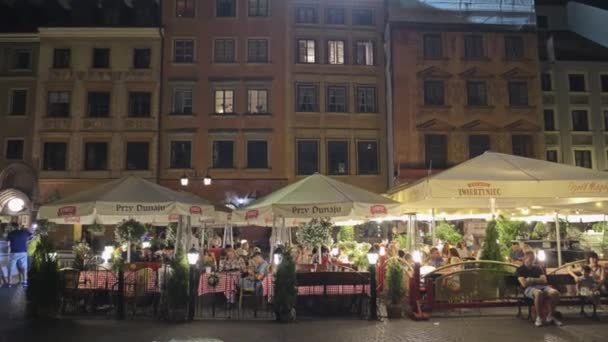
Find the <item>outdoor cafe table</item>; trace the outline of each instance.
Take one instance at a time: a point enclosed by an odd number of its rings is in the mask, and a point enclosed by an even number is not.
[[[369,272],[303,272],[297,273],[298,295],[303,296],[336,295],[346,295],[369,294]],[[217,286],[213,287],[208,285],[209,274],[205,273],[201,274],[198,292],[199,296],[215,293],[224,293],[227,299],[235,295],[241,274],[240,272],[221,272],[216,274],[219,279]],[[264,296],[270,296],[274,291],[274,276],[270,273],[262,283]]]
[[[101,290],[118,291],[118,277],[113,271],[103,269],[105,270],[84,271],[80,272],[78,288],[80,290]],[[125,293],[128,295],[132,295],[135,291],[139,292],[143,290],[145,292],[159,292],[157,281],[157,272],[149,268],[143,268],[135,271],[126,271],[124,276],[125,282]],[[143,285],[140,287],[136,285]]]

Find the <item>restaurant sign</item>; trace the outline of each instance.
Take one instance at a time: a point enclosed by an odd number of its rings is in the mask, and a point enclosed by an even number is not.
[[[502,196],[502,190],[498,187],[494,186],[490,183],[484,182],[471,182],[466,185],[466,187],[458,188],[458,196],[463,197],[498,197]]]
[[[326,206],[309,206],[303,207],[295,206],[291,208],[292,214],[297,215],[332,215],[341,214],[343,209],[341,206],[333,205]]]
[[[127,204],[129,205],[123,204],[115,204],[115,212],[128,213],[138,212],[136,213],[144,212],[163,212],[167,209],[167,205],[155,204],[143,205],[145,204]]]
[[[57,214],[58,217],[71,217],[76,215],[77,209],[75,206],[65,206],[67,207],[62,207],[58,209]]]
[[[372,205],[370,208],[370,213],[373,215],[384,215],[388,214],[388,210],[387,210],[386,206],[382,205]]]
[[[592,193],[596,194],[601,193],[608,193],[608,182],[597,182],[591,181],[589,182],[572,182],[568,185],[568,189],[569,193],[574,194],[587,194]]]

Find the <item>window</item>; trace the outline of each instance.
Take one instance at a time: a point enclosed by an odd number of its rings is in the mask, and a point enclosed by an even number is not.
[[[194,40],[188,39],[180,39],[174,41],[174,52],[173,61],[176,63],[192,63],[194,60]]]
[[[442,40],[440,34],[425,34],[423,37],[423,54],[425,58],[442,58]]]
[[[556,131],[556,126],[554,110],[550,109],[546,109],[543,111],[544,119],[544,127],[545,131]]]
[[[236,15],[236,0],[217,0],[216,16],[219,17],[235,17]]]
[[[544,91],[552,91],[552,83],[551,74],[549,73],[542,73],[541,76],[541,90]]]
[[[316,63],[316,40],[311,40],[299,39],[298,42],[298,63]]]
[[[344,25],[345,23],[345,9],[343,8],[329,8],[327,9],[326,22],[327,24],[338,25]]]
[[[268,40],[264,39],[249,39],[248,42],[248,62],[261,63],[266,63],[269,61],[268,54]]]
[[[510,106],[528,106],[528,94],[527,83],[524,81],[508,81],[509,101]]]
[[[341,65],[345,63],[345,57],[344,59],[345,49],[345,41],[329,40],[328,43],[328,63],[331,64],[336,65],[340,64]]]
[[[348,141],[337,141],[327,141],[327,166],[328,168],[327,173],[330,175],[347,175],[349,171],[348,154]]]
[[[106,48],[94,48],[93,51],[93,62],[92,67],[95,68],[109,68],[110,62],[110,49]]]
[[[314,7],[297,7],[295,10],[295,19],[296,23],[305,24],[312,24],[317,23],[318,19],[317,13],[317,9]]]
[[[268,0],[248,0],[248,16],[251,17],[267,17],[268,15]]]
[[[193,113],[193,93],[192,88],[175,88],[173,91],[173,108],[172,110],[173,114],[183,114],[187,115]]]
[[[608,75],[604,74],[605,75],[600,75],[600,88],[602,93],[608,92]]]
[[[478,156],[489,150],[490,150],[490,137],[487,135],[469,135],[469,158],[473,158]]]
[[[5,155],[6,159],[17,160],[21,160],[23,159],[24,149],[24,140],[22,139],[9,139],[7,140],[6,141],[6,148]]]
[[[588,113],[587,110],[573,110],[572,113],[572,123],[573,131],[589,131]]]
[[[318,91],[316,86],[312,85],[297,85],[297,97],[296,112],[318,112]]]
[[[604,129],[604,131],[608,131],[608,110],[604,110],[603,113]]]
[[[9,115],[14,116],[21,116],[26,115],[27,107],[27,97],[28,91],[23,89],[16,90],[11,90],[11,100],[10,104]]]
[[[88,92],[88,117],[108,117],[110,113],[110,92]]]
[[[370,66],[374,65],[374,47],[372,41],[357,41],[355,47],[355,63],[358,65],[366,65]]]
[[[544,15],[538,15],[536,16],[537,28],[542,29],[548,29],[548,17]]]
[[[440,80],[425,80],[424,83],[424,105],[445,105],[445,95],[444,82]]]
[[[297,163],[296,167],[298,175],[310,175],[315,173],[319,171],[319,150],[318,141],[314,140],[297,140]]]
[[[447,135],[440,135],[430,134],[425,136],[425,167],[428,169],[440,168],[439,169],[447,167]]]
[[[524,45],[523,38],[519,36],[505,36],[505,57],[508,59],[524,59]]]
[[[12,69],[17,70],[28,70],[31,68],[32,60],[32,51],[29,49],[15,49],[14,52],[12,64]]]
[[[213,143],[212,164],[213,168],[218,168],[229,169],[234,168],[234,142],[230,140],[224,141],[214,141]]]
[[[147,48],[136,48],[135,50],[134,48],[133,63],[133,67],[136,69],[148,69],[150,68],[151,58],[151,49]]]
[[[482,81],[467,81],[467,104],[470,106],[487,106],[487,92],[486,83]]]
[[[592,158],[591,151],[589,150],[574,150],[575,164],[576,166],[588,168],[592,168]]]
[[[478,59],[484,57],[483,42],[483,37],[480,35],[465,35],[464,40],[464,44],[465,58],[472,59]]]
[[[253,114],[264,114],[269,113],[268,104],[268,90],[262,89],[248,89],[248,113]]]
[[[346,87],[340,86],[329,86],[327,94],[327,112],[342,113],[347,112],[347,106]]]
[[[267,169],[269,165],[268,164],[268,142],[264,140],[248,140],[247,143],[247,168],[252,169]]]
[[[67,152],[67,144],[63,142],[45,142],[43,148],[43,163],[42,168],[46,171],[61,171],[66,170]]]
[[[558,151],[553,149],[547,149],[546,152],[546,160],[552,162],[558,162]]]
[[[586,86],[585,75],[583,74],[570,74],[568,75],[569,85],[569,90],[572,92],[585,92],[586,90]]]
[[[68,117],[70,113],[70,92],[48,92],[48,109],[47,115],[50,117]]]
[[[374,24],[373,11],[370,9],[353,9],[353,25],[361,25],[370,26]]]
[[[519,156],[526,157],[530,157],[530,158],[534,157],[533,147],[532,140],[532,136],[528,135],[512,135],[512,146],[513,154]]]
[[[126,170],[149,170],[149,142],[128,142],[126,146]]]
[[[70,49],[54,49],[53,56],[53,68],[56,69],[65,69],[70,67],[71,51]]]
[[[222,114],[227,114],[234,113],[234,90],[221,89],[219,90],[215,90],[215,113]]]
[[[178,17],[182,17],[193,18],[195,15],[195,0],[176,0],[176,16]]]
[[[375,87],[366,87],[360,86],[362,87],[357,87],[357,113],[377,113],[376,104],[376,91]]]
[[[108,144],[104,142],[92,142],[90,143],[85,143],[85,154],[84,169],[93,171],[94,170],[108,170]]]
[[[230,39],[218,39],[213,43],[215,44],[214,49],[214,62],[229,63],[235,62],[235,41]]]
[[[185,169],[191,167],[191,141],[171,141],[170,149],[171,148],[170,154],[171,156],[170,164],[170,168],[177,169]]]
[[[151,93],[147,92],[129,92],[129,117],[151,117]]]
[[[360,175],[373,175],[379,173],[378,151],[377,142],[375,141],[357,141],[357,173]]]

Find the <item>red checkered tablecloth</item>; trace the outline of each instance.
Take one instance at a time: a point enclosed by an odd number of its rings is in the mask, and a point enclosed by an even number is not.
[[[146,292],[159,292],[157,281],[157,272],[151,269],[141,269],[137,271],[127,271],[124,276],[125,282],[125,293],[128,295],[132,295],[136,293],[140,294]],[[86,271],[80,272],[78,289],[88,289],[111,290],[115,291],[118,290],[118,276],[114,272],[107,270],[99,270],[95,271]]]

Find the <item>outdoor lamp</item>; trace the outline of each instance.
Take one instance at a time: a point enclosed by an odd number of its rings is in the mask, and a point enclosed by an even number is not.
[[[544,250],[539,250],[537,253],[537,259],[542,263],[544,263],[546,259],[546,254]]]
[[[370,265],[376,265],[377,261],[378,261],[379,255],[375,248],[372,247],[368,252],[367,254],[367,258]]]
[[[13,198],[9,200],[7,204],[8,208],[11,212],[18,212],[22,211],[25,207],[25,203],[22,199],[18,198]]]
[[[142,242],[142,247],[143,249],[147,248],[151,248],[151,242],[149,241],[146,241]]]
[[[386,254],[386,248],[383,246],[381,246],[379,250],[379,256],[385,256]]]
[[[275,249],[273,253],[273,263],[278,266],[282,261],[283,257],[283,252],[282,248],[278,247],[280,248]]]
[[[186,187],[189,185],[189,180],[185,173],[180,179],[180,182],[181,186]]]
[[[48,253],[48,258],[53,261],[56,260],[57,254],[56,252],[50,252],[52,253]]]
[[[189,265],[196,265],[199,259],[199,251],[194,248],[193,248],[187,253],[187,257]]]
[[[207,173],[203,180],[203,182],[204,186],[208,186],[212,184],[212,179],[208,173]]]
[[[422,255],[420,251],[414,251],[412,255],[413,260],[416,264],[420,264],[422,260]]]
[[[112,257],[112,255],[114,251],[114,247],[112,246],[105,246],[101,256],[104,261],[104,263],[108,263],[108,262]]]
[[[339,249],[337,247],[333,247],[331,251],[331,255],[334,257],[338,256],[339,254]]]

